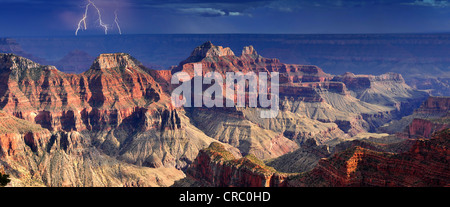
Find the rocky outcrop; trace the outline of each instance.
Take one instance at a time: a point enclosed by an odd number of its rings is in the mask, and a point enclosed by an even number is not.
[[[154,80],[168,74],[153,71],[145,68],[136,60],[128,54],[118,53],[116,54],[102,54],[95,60],[90,69],[80,75],[62,73],[52,66],[42,66],[27,59],[10,54],[0,54],[0,109],[9,114],[36,124],[52,133],[66,133],[77,132],[82,133],[85,138],[92,140],[91,144],[84,147],[95,147],[108,155],[137,166],[170,167],[180,169],[184,168],[194,160],[199,150],[207,146],[214,140],[193,126],[185,115],[183,109],[175,109],[171,106],[167,88],[159,84],[166,83],[164,79]],[[162,166],[158,164],[161,159]]]
[[[152,77],[139,67],[139,63],[128,55],[124,54],[111,54],[101,55],[94,63],[91,69],[80,75],[65,74],[50,66],[42,66],[26,59],[9,54],[3,54],[0,63],[2,69],[0,74],[2,87],[0,92],[1,106],[2,110],[18,117],[38,124],[52,131],[63,130],[67,131],[74,130],[78,131],[95,128],[105,128],[118,126],[122,120],[133,114],[135,109],[159,101],[164,98],[160,87]]]
[[[449,164],[449,149],[450,131],[446,130],[436,134],[432,140],[417,140],[409,151],[402,153],[392,153],[375,151],[358,146],[352,147],[337,153],[328,158],[321,158],[316,167],[310,171],[302,173],[281,173],[251,156],[240,159],[236,159],[218,144],[213,144],[208,148],[201,151],[195,161],[188,169],[188,178],[198,182],[181,182],[177,185],[193,183],[202,186],[246,186],[259,187],[263,186],[318,187],[370,186],[397,187],[447,186],[450,177]]]
[[[252,154],[260,159],[267,159],[277,157],[292,151],[298,148],[296,141],[288,138],[283,135],[282,131],[268,128],[256,122],[252,122],[252,120],[261,120],[258,112],[246,110],[242,111],[233,108],[215,109],[194,108],[189,110],[189,116],[196,127],[203,131],[207,135],[223,143],[226,143],[239,149],[243,155]],[[273,120],[274,122],[278,122],[277,120]]]
[[[412,122],[408,127],[408,133],[410,137],[423,137],[430,138],[432,134],[438,131],[439,131],[450,128],[450,117],[443,117],[445,118],[437,119],[425,119],[415,118]]]
[[[334,81],[338,81],[344,83],[348,88],[349,89],[355,91],[364,90],[370,88],[371,84],[371,81],[369,77],[367,76],[363,76],[361,75],[357,76],[354,74],[350,72],[347,72],[342,75],[334,76],[332,80]]]
[[[406,116],[399,120],[393,121],[378,129],[378,130],[382,132],[395,133],[399,133],[403,134],[408,137],[412,138],[421,137],[430,138],[433,133],[450,127],[449,111],[450,97],[429,97],[420,107],[415,110],[413,114]]]
[[[200,151],[198,156],[187,171],[188,175],[193,179],[200,181],[202,186],[229,187],[280,187],[285,185],[285,180],[288,176],[288,174],[278,173],[272,168],[267,166],[252,155],[237,159],[230,153],[226,151],[222,145],[218,143],[212,143],[209,147]]]
[[[419,106],[428,96],[425,92],[415,90],[406,84],[401,74],[393,73],[387,73],[379,76],[369,75],[355,75],[351,73],[346,73],[340,76],[336,76],[332,79],[335,81],[343,82],[348,88],[353,96],[361,100],[369,103],[381,105],[395,108],[398,113],[402,116],[411,114],[413,110]]]
[[[224,48],[221,46],[215,46],[209,41],[208,41],[195,49],[191,54],[191,56],[185,61],[188,62],[195,62],[201,60],[205,58],[219,57],[228,56],[234,56],[233,50],[232,52],[230,48]]]
[[[368,131],[373,132],[379,127],[392,120],[411,113],[413,108],[418,107],[427,95],[411,88],[407,85],[400,74],[389,73],[378,76],[368,75],[355,75],[351,73],[347,73],[341,76],[333,76],[326,73],[319,67],[307,65],[285,64],[276,59],[265,58],[259,55],[251,45],[244,48],[240,57],[226,49],[208,42],[195,49],[187,59],[172,69],[172,74],[182,71],[193,76],[194,64],[202,64],[203,73],[214,71],[224,75],[228,72],[241,72],[245,74],[249,72],[269,72],[280,72],[280,82],[279,89],[283,107],[291,112],[305,115],[309,118],[328,123],[336,123],[340,129],[351,136]]]
[[[433,115],[436,114],[441,115],[445,115],[450,109],[450,97],[430,97],[419,107],[421,108],[416,109],[415,112],[421,114],[429,114]]]
[[[165,185],[182,176],[181,170],[209,167],[205,163],[212,164],[207,173],[193,172],[191,176],[206,179],[210,185],[225,186],[284,186],[289,175],[272,170],[257,159],[273,159],[294,151],[303,146],[312,149],[321,148],[311,145],[309,140],[321,145],[338,137],[347,138],[362,132],[371,131],[402,114],[406,103],[421,97],[419,93],[406,87],[401,76],[390,74],[379,76],[359,76],[347,74],[342,79],[335,79],[317,66],[285,64],[276,59],[265,58],[259,55],[252,46],[245,46],[239,58],[229,49],[207,42],[194,50],[188,58],[170,71],[157,71],[148,69],[130,55],[122,53],[100,55],[86,72],[79,74],[69,74],[61,72],[52,66],[45,66],[12,54],[0,54],[0,108],[17,122],[25,121],[26,129],[37,129],[30,132],[8,127],[1,141],[2,160],[15,179],[16,185],[36,184],[50,186],[138,186]],[[280,112],[276,118],[262,119],[258,116],[263,108],[173,108],[169,95],[175,86],[169,83],[173,74],[181,70],[191,75],[196,63],[202,64],[204,73],[214,71],[223,75],[227,72],[280,72]],[[218,162],[207,160],[210,154],[199,151],[214,142],[220,142],[234,157]],[[317,155],[297,169],[308,170],[316,164],[317,158],[328,154],[323,151],[323,155]],[[150,175],[150,180],[133,177],[138,174]],[[234,174],[231,181],[218,171]],[[158,180],[168,181],[162,184]]]
[[[265,58],[257,54],[256,50],[251,46],[244,47],[241,56],[235,56],[233,52],[228,48],[224,48],[221,46],[214,46],[211,42],[207,42],[196,48],[187,59],[183,61],[177,66],[172,69],[172,74],[182,71],[187,73],[193,76],[193,72],[194,64],[201,63],[204,73],[214,71],[225,75],[226,72],[235,72],[239,71],[244,73],[251,72],[278,72],[282,73],[280,79],[282,83],[287,82],[299,81],[308,82],[322,82],[331,79],[332,76],[323,72],[323,70],[316,66],[307,66],[281,63],[278,59],[273,59]]]
[[[265,164],[272,167],[278,171],[288,173],[297,173],[309,171],[313,169],[317,164],[321,158],[326,158],[330,156],[329,148],[325,145],[318,146],[315,140],[311,139],[307,139],[301,147],[293,152],[283,155],[272,160],[271,160]]]
[[[374,151],[359,147],[354,147],[340,153],[338,153],[329,158],[321,160],[315,169],[290,181],[288,186],[399,186],[406,187],[441,186],[447,186],[450,178],[449,163],[449,149],[450,131],[447,129],[434,135],[433,139],[427,140],[418,140],[408,152],[398,154]]]
[[[23,152],[25,148],[29,148],[35,152],[40,152],[45,151],[48,147],[52,134],[47,130],[42,128],[38,125],[30,123],[26,121],[9,115],[4,112],[0,111],[0,157],[10,156],[14,156],[18,155]]]
[[[98,186],[171,186],[174,181],[182,178],[185,176],[183,172],[174,168],[159,168],[157,169],[132,165],[125,162],[114,159],[103,154],[92,145],[90,137],[77,132],[52,132],[37,125],[29,122],[9,115],[0,111],[1,126],[0,131],[0,168],[6,173],[10,175],[11,181],[10,186],[75,186],[81,187]]]
[[[166,68],[185,58],[186,52],[190,52],[194,43],[201,41],[213,40],[219,42],[226,42],[229,46],[238,47],[250,41],[259,53],[267,57],[277,57],[286,62],[318,65],[335,74],[340,74],[349,71],[362,74],[379,74],[391,71],[402,74],[409,86],[424,90],[432,89],[433,95],[450,96],[450,78],[447,66],[450,61],[448,53],[448,34],[438,34],[404,34],[394,35],[390,34],[382,35],[376,34],[370,35],[364,34],[338,35],[264,35],[258,34],[204,35],[182,34],[170,35],[145,35],[129,37],[126,41],[120,42],[113,38],[107,40],[101,37],[88,37],[76,40],[69,38],[50,38],[46,37],[38,38],[16,38],[17,42],[7,37],[4,45],[7,49],[2,51],[2,41],[0,41],[0,52],[13,52],[18,55],[34,59],[19,52],[20,45],[26,46],[27,52],[37,55],[48,60],[57,59],[76,48],[80,48],[91,54],[100,54],[107,44],[119,50],[130,51],[144,63],[153,63],[157,65],[162,65]],[[235,51],[236,55],[240,55],[239,51]]]
[[[429,97],[421,106],[421,107],[416,110],[412,116],[414,118],[407,128],[409,137],[423,137],[430,138],[432,134],[433,134],[444,129],[450,128],[450,115],[449,111],[450,107],[450,97]]]

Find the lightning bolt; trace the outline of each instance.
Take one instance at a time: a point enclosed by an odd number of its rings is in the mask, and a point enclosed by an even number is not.
[[[100,11],[94,3],[90,0],[88,1],[93,4],[91,5],[94,6],[94,7],[97,11],[99,17],[98,21],[99,19],[99,22],[100,26],[104,28],[105,32],[105,35],[107,35],[108,30],[108,26],[102,22],[102,17]]]
[[[115,20],[114,20],[116,24],[119,31],[119,34],[122,35],[121,29],[119,23],[118,24],[119,20],[117,14],[117,10],[114,12],[115,16]]]
[[[103,23],[101,13],[97,6],[90,0],[88,0],[89,3],[87,4],[85,8],[85,12],[82,19],[79,21],[78,26],[75,33],[76,37],[78,35],[78,31],[81,29],[83,29],[82,27],[82,23],[84,27],[84,30],[87,30],[86,20],[87,18],[89,7],[92,6],[96,9],[98,16],[99,25],[104,28],[105,34],[106,36],[108,32],[108,25]]]
[[[84,23],[84,30],[88,29],[87,28],[86,23],[87,14],[90,4],[91,6],[91,1],[87,6],[86,4],[85,13],[86,14],[84,14],[82,19],[79,21],[78,26],[76,30],[75,35],[77,36],[79,30],[82,29],[81,26],[82,23]]]

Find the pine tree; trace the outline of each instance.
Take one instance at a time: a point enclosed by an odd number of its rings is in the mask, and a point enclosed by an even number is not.
[[[3,187],[7,185],[11,180],[10,181],[9,176],[8,174],[4,174],[0,173],[0,187]]]

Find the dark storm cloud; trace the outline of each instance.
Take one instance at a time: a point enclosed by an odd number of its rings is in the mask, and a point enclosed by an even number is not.
[[[38,6],[40,5],[45,6],[70,6],[75,5],[75,2],[77,1],[62,1],[44,0],[0,0],[0,4],[3,5],[19,5]]]
[[[259,8],[265,8],[276,9],[282,11],[293,11],[297,9],[304,9],[317,7],[328,8],[346,8],[370,6],[378,5],[387,6],[403,5],[408,6],[420,6],[443,7],[450,6],[450,0],[107,0],[92,0],[95,2],[111,2],[111,4],[119,2],[124,2],[131,7],[142,8],[156,8],[171,9],[191,14],[195,14],[215,16],[224,16],[236,14],[232,12],[243,13],[250,9]],[[0,4],[27,4],[31,6],[64,7],[78,7],[88,1],[85,0],[4,0],[0,0]]]
[[[133,5],[140,8],[144,7],[170,10],[181,13],[195,15],[210,17],[219,16],[237,16],[242,15],[246,10],[254,8],[263,7],[274,1],[272,0],[252,0],[248,1],[232,0],[220,0],[216,1],[196,0],[188,0],[184,1],[176,0],[170,0],[166,1],[162,0],[136,0],[132,1]]]
[[[376,6],[424,6],[443,7],[450,6],[449,0],[247,0],[219,0],[215,1],[211,0],[130,0],[131,4],[137,7],[146,7],[167,9],[184,13],[203,16],[218,16],[241,15],[249,12],[249,10],[257,8],[265,8],[272,9],[284,12],[289,12],[298,11],[299,9],[322,8],[352,8]]]
[[[181,13],[187,14],[200,15],[198,16],[209,17],[228,16],[240,16],[244,14],[240,12],[235,11],[237,10],[232,11],[222,10],[223,9],[218,9],[207,7],[191,7],[187,8],[179,8],[177,11]]]
[[[448,32],[450,27],[450,0],[93,0],[99,7],[103,14],[104,21],[109,24],[114,32],[114,14],[117,9],[120,18],[121,28],[129,34],[138,33],[359,33],[422,32]],[[0,22],[0,28],[9,28],[0,30],[0,36],[11,35],[71,35],[83,14],[87,0],[0,0],[0,18],[9,20]],[[91,25],[90,30],[91,34],[102,34],[101,27],[99,30],[95,14],[89,18]]]

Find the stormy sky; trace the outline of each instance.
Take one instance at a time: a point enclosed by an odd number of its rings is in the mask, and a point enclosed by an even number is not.
[[[150,0],[92,0],[101,13],[103,23],[108,25],[108,34],[112,35],[120,33],[114,18],[117,13],[117,21],[123,34],[149,34],[188,33],[192,34],[215,33],[311,34],[368,33],[423,33],[450,32],[450,0],[293,0]],[[35,36],[69,36],[74,35],[80,21],[83,17],[88,0],[0,0],[0,37]],[[80,30],[78,36],[89,35],[104,35],[104,29],[99,25],[98,14],[92,6],[88,9],[86,21],[87,30]]]

